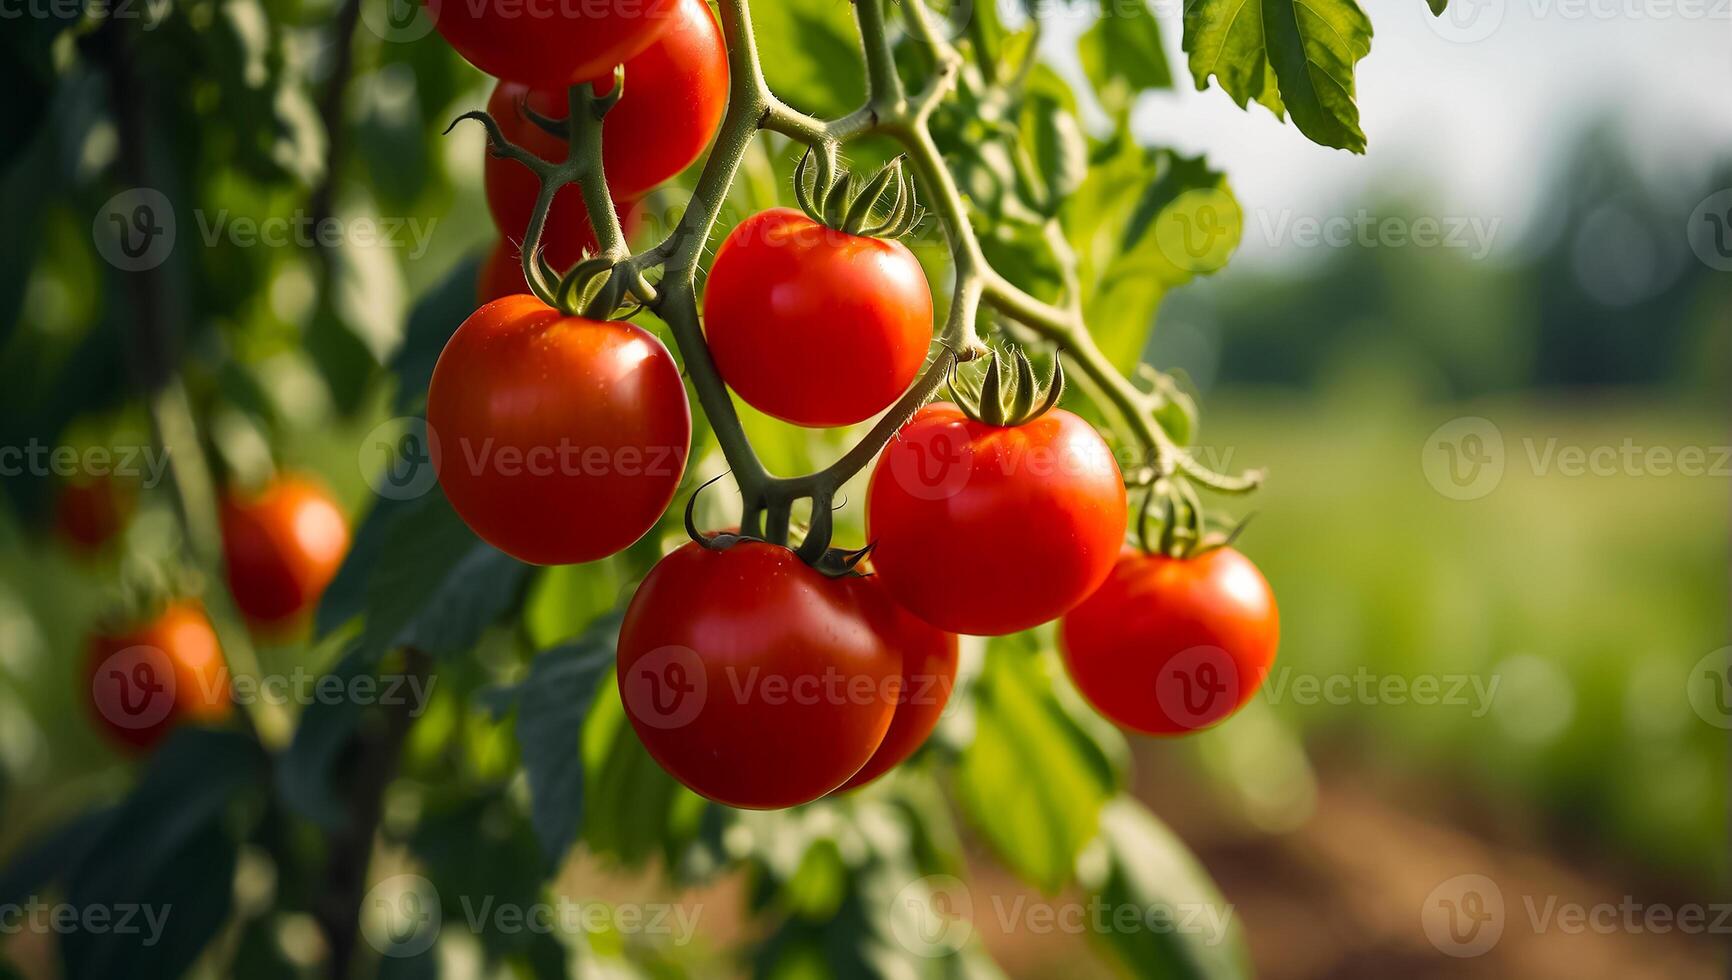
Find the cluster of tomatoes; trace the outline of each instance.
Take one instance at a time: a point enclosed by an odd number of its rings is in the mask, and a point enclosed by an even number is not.
[[[736,807],[784,808],[867,783],[910,756],[935,727],[955,680],[958,634],[1004,635],[1058,619],[1067,665],[1080,690],[1102,712],[1132,730],[1168,734],[1205,728],[1238,709],[1255,691],[1274,656],[1278,620],[1269,586],[1247,559],[1228,548],[1180,558],[1125,549],[1127,494],[1111,449],[1090,425],[1052,402],[1034,408],[1031,371],[999,384],[996,361],[990,399],[920,408],[876,461],[866,504],[871,575],[814,569],[786,546],[733,533],[695,540],[661,559],[634,594],[619,634],[617,680],[626,712],[642,743],[669,773],[704,796]],[[624,549],[656,524],[682,481],[692,431],[688,398],[674,357],[652,335],[629,323],[565,315],[528,294],[512,250],[502,244],[484,274],[481,307],[457,328],[434,369],[427,411],[438,478],[454,509],[481,538],[528,563],[593,561]],[[817,213],[800,187],[804,211],[774,208],[741,221],[718,248],[703,289],[703,331],[718,374],[743,402],[797,427],[853,425],[887,410],[912,384],[932,345],[932,298],[922,267],[906,246],[858,227],[871,204]],[[564,159],[566,145],[543,127],[565,113],[565,86],[595,80],[602,90],[622,60],[626,90],[603,121],[604,170],[628,220],[634,197],[693,162],[712,135],[725,107],[727,62],[720,32],[703,0],[673,0],[546,23],[481,6],[431,3],[441,33],[473,64],[502,78],[488,106],[505,136],[548,160]],[[497,157],[487,163],[488,204],[506,235],[527,227],[539,184],[528,169]],[[556,195],[543,233],[552,263],[568,267],[595,245],[574,187]]]
[[[179,724],[221,722],[231,712],[230,685],[218,638],[202,605],[190,598],[144,597],[147,613],[117,627],[99,630],[88,642],[84,671],[96,722],[123,746],[151,749]],[[350,539],[348,521],[323,486],[301,475],[280,475],[255,491],[229,490],[219,504],[226,583],[237,607],[252,629],[265,636],[283,635],[303,624],[346,556]],[[128,485],[108,477],[71,482],[62,488],[57,508],[57,528],[76,549],[92,553],[105,547],[127,526],[132,495]]]

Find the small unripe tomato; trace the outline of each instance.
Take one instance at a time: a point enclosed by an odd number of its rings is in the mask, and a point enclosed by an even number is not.
[[[350,543],[347,521],[334,500],[324,488],[306,477],[290,475],[276,478],[255,493],[229,492],[221,503],[220,514],[227,581],[239,610],[254,627],[288,627],[310,612],[341,565]]]
[[[1261,687],[1274,661],[1279,638],[1279,616],[1273,593],[1266,579],[1249,559],[1232,548],[1218,548],[1188,559],[1126,551],[1099,590],[1063,618],[1058,635],[1068,671],[1083,695],[1100,713],[1125,728],[1152,735],[1177,735],[1212,727],[1244,706]]]
[[[89,642],[83,674],[95,722],[119,745],[141,750],[152,748],[180,724],[219,724],[232,714],[229,678],[216,634],[200,605],[192,600],[177,600],[147,621],[119,631],[97,633]]]

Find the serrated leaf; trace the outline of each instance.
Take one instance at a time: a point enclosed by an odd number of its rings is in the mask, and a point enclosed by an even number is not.
[[[1354,0],[1191,0],[1185,11],[1184,46],[1197,87],[1203,89],[1213,75],[1242,109],[1251,101],[1262,102],[1279,116],[1283,106],[1303,134],[1320,144],[1362,153],[1366,144],[1354,98],[1354,66],[1369,52],[1372,33],[1370,21]]]
[[[600,683],[611,676],[620,617],[609,616],[576,642],[541,653],[534,660],[520,694],[516,731],[531,798],[531,819],[551,876],[557,869],[578,835],[584,812],[586,776],[582,748],[582,731]]]
[[[1142,806],[1128,797],[1118,797],[1103,807],[1100,822],[1106,874],[1097,894],[1108,909],[1132,908],[1143,912],[1142,928],[1096,930],[1091,934],[1131,976],[1163,980],[1240,980],[1251,976],[1248,954],[1234,914],[1236,910],[1219,892],[1206,871],[1180,840]]]
[[[1078,852],[1096,835],[1101,807],[1116,792],[1120,779],[1110,756],[1069,715],[1054,693],[1050,659],[1033,648],[1029,639],[1015,637],[993,641],[983,672],[974,687],[975,737],[962,753],[955,775],[957,792],[966,813],[1000,858],[1015,873],[1049,893],[1058,890],[1070,877]]]

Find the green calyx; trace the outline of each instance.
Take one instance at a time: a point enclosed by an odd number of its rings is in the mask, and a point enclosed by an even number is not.
[[[810,166],[812,153],[809,148],[796,168],[794,179],[796,200],[802,210],[814,221],[850,235],[892,239],[905,235],[915,227],[921,216],[915,197],[915,182],[904,166],[904,158],[899,156],[883,167],[861,187],[853,174],[845,171],[836,176],[833,163],[825,166],[823,160],[816,172]]]
[[[1061,359],[1055,356],[1052,373],[1044,389],[1036,381],[1032,364],[1021,349],[1014,349],[1012,373],[1005,373],[999,351],[992,351],[977,392],[959,390],[954,364],[947,382],[952,397],[961,410],[972,420],[997,427],[1013,427],[1022,425],[1041,417],[1057,405],[1064,389],[1064,377]]]
[[[753,534],[730,530],[706,534],[698,530],[694,508],[700,493],[723,478],[718,475],[696,488],[688,499],[684,514],[684,528],[690,540],[710,551],[724,551],[748,541],[788,548],[786,544]],[[863,548],[855,550],[827,547],[813,559],[804,554],[805,548],[793,549],[811,568],[828,578],[865,577],[859,566],[873,550],[874,545],[869,544]]]

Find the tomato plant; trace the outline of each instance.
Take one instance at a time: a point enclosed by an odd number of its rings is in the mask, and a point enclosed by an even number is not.
[[[255,492],[232,492],[223,499],[220,515],[225,571],[237,606],[254,625],[278,628],[292,623],[309,612],[336,573],[347,552],[350,540],[347,520],[327,490],[309,478],[294,475],[277,478]]]
[[[1244,706],[1261,687],[1274,661],[1279,638],[1279,615],[1270,585],[1251,561],[1231,547],[1219,547],[1190,558],[1127,551],[1098,590],[1063,618],[1059,635],[1067,669],[1081,692],[1104,715],[1126,728],[1153,735],[1182,734],[1214,726]]]
[[[563,316],[532,296],[517,295],[487,303],[461,324],[440,355],[428,391],[428,418],[438,479],[454,509],[479,536],[518,559],[540,565],[588,561],[615,553],[640,538],[662,515],[680,482],[691,438],[691,417],[679,371],[665,347],[645,330],[627,323]]]
[[[776,418],[803,426],[837,426],[859,422],[883,410],[904,393],[924,362],[932,332],[932,303],[925,275],[914,256],[903,243],[832,229],[792,209],[779,208],[755,214],[737,226],[717,251],[705,289],[705,335],[722,378],[746,403]]]
[[[694,540],[663,558],[648,575],[628,606],[620,633],[617,677],[628,718],[651,755],[675,778],[708,798],[740,808],[783,808],[814,800],[838,788],[873,758],[898,712],[904,653],[894,645],[895,609],[845,580],[831,579],[803,564],[789,549],[760,542],[743,542],[719,551]]]
[[[191,600],[176,600],[146,620],[118,630],[99,632],[89,640],[83,673],[95,722],[117,743],[138,750],[153,748],[174,728],[183,724],[217,724],[231,714],[230,684],[218,639],[201,605]]]

